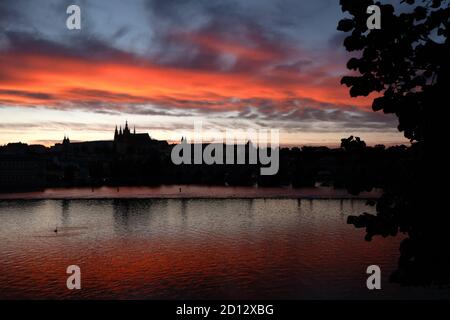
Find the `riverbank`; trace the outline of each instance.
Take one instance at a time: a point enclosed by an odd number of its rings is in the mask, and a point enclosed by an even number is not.
[[[381,190],[374,190],[371,192],[363,192],[356,196],[350,194],[344,189],[335,189],[331,187],[300,188],[284,187],[269,188],[265,187],[238,187],[216,186],[174,185],[164,185],[155,187],[110,187],[88,188],[51,188],[40,191],[6,193],[0,194],[0,200],[22,200],[45,199],[144,199],[148,198],[153,199],[227,199],[231,198],[238,199],[259,199],[263,198],[276,199],[377,199],[381,194]]]

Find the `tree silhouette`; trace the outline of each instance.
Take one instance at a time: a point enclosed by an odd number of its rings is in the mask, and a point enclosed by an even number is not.
[[[398,128],[407,138],[417,141],[425,141],[434,129],[434,119],[443,112],[445,100],[438,101],[447,94],[450,72],[449,64],[450,56],[449,27],[450,21],[450,0],[404,0],[396,8],[390,4],[383,4],[369,0],[340,0],[342,9],[353,17],[340,20],[338,30],[352,33],[344,41],[345,49],[350,52],[361,52],[361,56],[351,58],[346,65],[348,69],[356,71],[359,75],[344,76],[340,82],[350,87],[351,97],[366,96],[376,91],[380,96],[374,99],[372,106],[373,110],[396,114],[399,120]],[[366,8],[374,3],[380,7],[382,25],[380,30],[368,30],[366,25],[367,17]]]
[[[358,137],[356,137],[350,136],[349,138],[345,138],[341,139],[341,148],[342,148],[347,151],[362,150],[366,147],[366,143]]]
[[[399,231],[409,235],[401,244],[398,269],[391,275],[391,280],[404,284],[423,284],[448,283],[450,276],[450,256],[448,230],[449,215],[439,207],[440,199],[446,199],[438,194],[445,189],[433,188],[437,179],[449,166],[441,160],[442,146],[437,138],[442,128],[440,120],[447,119],[444,114],[448,103],[446,95],[449,90],[450,76],[450,47],[449,36],[450,14],[450,0],[403,0],[395,6],[369,0],[340,0],[343,12],[348,12],[351,17],[343,19],[338,23],[338,30],[352,33],[343,41],[347,51],[361,53],[348,61],[347,68],[354,73],[343,77],[341,83],[349,87],[351,97],[364,96],[375,93],[376,97],[372,104],[373,110],[397,115],[399,122],[398,129],[414,143],[411,149],[411,157],[403,163],[401,172],[396,173],[396,179],[384,188],[384,194],[376,203],[376,215],[364,214],[358,217],[350,216],[348,222],[360,228],[366,228],[366,240],[370,241],[374,235],[396,235]],[[367,7],[375,4],[381,8],[381,30],[367,30]],[[343,144],[351,141],[343,140]]]

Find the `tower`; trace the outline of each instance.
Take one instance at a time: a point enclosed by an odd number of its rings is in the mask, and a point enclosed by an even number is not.
[[[125,135],[129,135],[130,133],[129,127],[128,126],[128,122],[126,121],[125,129],[124,130],[123,134]]]
[[[70,144],[70,140],[68,136],[64,135],[63,143],[61,144],[66,145]]]

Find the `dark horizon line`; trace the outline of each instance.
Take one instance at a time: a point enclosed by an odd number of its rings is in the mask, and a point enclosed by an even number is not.
[[[339,149],[341,144],[341,138],[338,139],[340,140],[335,143],[329,144],[310,143],[310,144],[301,144],[280,143],[279,146],[281,148],[287,148],[292,149],[292,148],[315,147],[324,147],[332,149]],[[10,145],[20,144],[28,146],[41,146],[47,148],[51,148],[59,144],[62,144],[62,140],[44,140],[54,142],[54,144],[50,146],[44,144],[38,143],[29,143],[20,141],[10,142],[0,145],[0,147],[6,147]],[[411,142],[407,143],[396,142],[388,143],[383,143],[379,143],[371,144],[367,144],[367,147],[371,147],[382,146],[387,147],[406,146],[410,146],[413,144]],[[111,140],[89,140],[85,141],[79,140],[71,140],[70,143],[81,143],[104,142],[115,142],[112,138]],[[180,144],[179,140],[176,141],[172,140],[160,140],[151,138],[154,140],[159,141],[166,142],[170,145]],[[211,141],[203,141],[203,144],[207,144],[211,143]],[[192,145],[196,143],[189,142]],[[227,145],[225,142],[222,144]],[[234,145],[239,145],[235,143]]]

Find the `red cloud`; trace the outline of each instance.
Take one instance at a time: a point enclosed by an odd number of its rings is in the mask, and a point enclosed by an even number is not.
[[[239,68],[226,72],[218,70],[203,70],[166,66],[139,59],[117,59],[93,60],[86,57],[73,57],[40,53],[0,52],[0,63],[2,67],[2,75],[0,79],[0,102],[4,105],[33,106],[38,105],[58,108],[79,103],[87,103],[94,109],[96,104],[138,104],[153,103],[170,108],[193,107],[224,111],[239,109],[243,105],[235,101],[263,100],[270,101],[282,109],[286,107],[285,101],[291,101],[296,99],[313,101],[317,103],[339,106],[355,105],[366,109],[370,104],[370,99],[351,99],[346,88],[339,85],[339,76],[328,76],[327,71],[332,70],[334,66],[324,66],[304,71],[286,68],[276,68],[275,63],[283,59],[283,54],[292,55],[293,51],[283,52],[257,39],[255,46],[244,45],[237,41],[223,41],[207,35],[184,35],[185,40],[199,46],[204,50],[235,55],[240,66],[251,64],[252,68]]]

